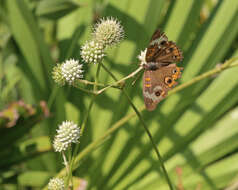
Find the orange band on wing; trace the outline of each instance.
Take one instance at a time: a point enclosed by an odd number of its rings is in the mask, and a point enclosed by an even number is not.
[[[145,78],[146,81],[150,81],[152,79],[148,78]]]
[[[145,84],[145,87],[151,87],[151,84]]]

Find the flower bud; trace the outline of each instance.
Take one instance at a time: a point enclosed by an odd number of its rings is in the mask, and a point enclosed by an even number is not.
[[[124,35],[124,31],[119,21],[118,21],[112,17],[110,18],[103,18],[95,25],[93,35],[95,41],[100,42],[105,47],[112,46],[118,43],[123,39]]]
[[[63,179],[57,178],[54,178],[50,179],[50,180],[48,184],[48,189],[51,190],[65,190],[65,187]]]
[[[100,43],[93,40],[88,42],[86,42],[83,47],[82,45],[81,51],[81,55],[84,62],[88,63],[92,63],[96,64],[100,62],[103,58],[105,56],[104,49],[103,45]]]
[[[53,144],[53,146],[56,152],[61,152],[66,150],[71,144],[72,143],[78,143],[79,141],[80,133],[80,129],[76,124],[71,121],[64,121],[59,127],[58,131],[57,129],[57,134],[55,137]]]

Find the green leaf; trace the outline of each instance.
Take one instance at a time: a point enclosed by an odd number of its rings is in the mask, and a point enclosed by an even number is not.
[[[30,11],[24,1],[20,0],[16,0],[10,1],[12,0],[6,2],[8,11],[9,22],[13,36],[17,43],[27,63],[22,59],[20,59],[20,65],[26,74],[33,83],[34,81],[34,85],[31,85],[38,91],[37,95],[40,100],[43,96],[45,98],[49,92],[49,77],[48,73],[51,67],[52,61],[50,57],[48,49],[44,43],[43,44],[42,36],[36,23]],[[39,94],[43,95],[40,98],[39,95]]]
[[[11,148],[4,151],[0,153],[0,157],[2,160],[1,164],[0,165],[1,170],[3,170],[14,165],[19,164],[26,161],[27,159],[31,159],[34,157],[52,150],[51,142],[49,138],[50,137],[42,136],[40,137],[34,138],[27,140],[26,140],[15,146],[8,146],[11,147]]]
[[[39,16],[46,17],[46,18],[55,20],[60,18],[68,14],[79,7],[79,5],[73,1],[69,0],[50,0],[52,1],[45,0],[41,0],[37,6],[36,11],[36,15]]]
[[[18,183],[23,186],[40,187],[46,184],[47,184],[48,181],[51,176],[48,172],[40,171],[27,171],[25,172],[20,175],[19,175],[18,179]]]

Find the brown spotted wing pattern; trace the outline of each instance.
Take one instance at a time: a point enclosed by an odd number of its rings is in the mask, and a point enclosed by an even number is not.
[[[184,69],[175,65],[177,64],[170,64],[170,65],[159,68],[161,69],[153,70],[145,70],[143,78],[143,93],[145,105],[147,110],[151,111],[155,109],[158,103],[167,96],[169,90],[175,86],[177,85],[177,84],[176,80],[181,77],[181,71]]]
[[[155,109],[158,103],[167,96],[169,90],[176,86],[177,84],[176,80],[181,77],[181,71],[184,69],[181,67],[177,67],[176,64],[171,63],[182,61],[183,57],[181,52],[174,42],[168,40],[167,36],[162,32],[160,30],[156,30],[152,37],[148,48],[146,54],[146,65],[144,65],[145,70],[143,78],[143,93],[145,105],[147,110],[151,111]]]
[[[157,67],[158,68],[162,66],[165,66],[171,63],[178,62],[182,61],[183,58],[182,53],[179,48],[178,48],[174,42],[168,40],[167,36],[162,32],[160,30],[156,30],[152,37],[148,49],[147,47],[146,57],[146,61],[149,65],[150,62],[155,63],[156,63]]]

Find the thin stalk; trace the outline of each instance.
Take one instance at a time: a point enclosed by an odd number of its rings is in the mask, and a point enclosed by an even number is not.
[[[126,80],[133,77],[142,70],[144,69],[141,67],[139,67],[139,68],[127,76],[117,81],[116,79],[116,82],[110,85],[109,85],[106,87],[98,91],[97,93],[100,94],[106,90],[111,87],[119,84],[121,86],[124,82]],[[106,67],[102,64],[102,67],[106,70],[104,71],[110,72]],[[115,78],[114,79],[115,81]]]
[[[90,113],[94,103],[96,96],[97,95],[94,95],[91,100],[89,104],[88,110],[85,117],[83,122],[81,128],[80,136],[82,136],[84,132],[84,130],[88,120],[89,114]]]
[[[59,86],[58,88],[55,84],[53,87],[53,90],[52,90],[50,95],[48,101],[47,105],[49,110],[51,110],[51,108],[53,104],[54,100],[55,101],[59,88]]]
[[[81,133],[80,135],[82,136],[87,122],[88,120],[89,114],[93,106],[94,102],[96,98],[96,94],[94,94],[91,99],[89,107],[83,122],[81,129]],[[78,143],[75,147],[72,158],[70,165],[70,169],[71,179],[72,177],[72,173],[75,160],[77,153],[79,150],[80,144]],[[94,87],[94,92],[97,91],[97,87],[98,81],[100,70],[101,64],[99,63],[97,68]]]
[[[93,95],[97,95],[98,94],[94,91],[88,90],[78,86],[74,85],[74,87],[82,91]]]
[[[69,165],[64,152],[62,152],[63,161],[65,162],[63,162],[66,168],[67,177],[66,182],[66,187],[70,186],[69,187],[69,189],[72,189],[72,185],[73,184],[72,181],[71,182],[72,184],[69,185],[69,181],[72,177],[72,172],[70,170]]]
[[[232,68],[238,66],[238,61],[237,63],[231,64],[230,64],[228,68]]]
[[[101,63],[98,63],[98,67],[97,68],[95,80],[94,91],[97,91],[97,86],[99,78],[100,69],[101,67]]]
[[[83,132],[85,128],[86,124],[88,120],[89,114],[92,108],[96,95],[94,95],[91,100],[89,106],[88,110],[84,119],[81,129],[80,136],[84,135],[83,134]],[[78,145],[77,143],[74,149],[73,154],[70,165],[70,170],[71,176],[72,178],[72,174],[75,161],[77,153],[78,153],[80,146],[79,142]]]
[[[69,168],[69,173],[70,177],[69,178],[71,183],[69,184],[69,188],[72,189],[73,189],[73,176],[72,172],[73,170]],[[70,164],[72,163],[72,146],[70,146],[67,151],[68,155],[68,159]]]
[[[169,177],[166,169],[164,165],[163,160],[156,145],[150,132],[147,125],[146,124],[142,116],[139,111],[133,103],[131,99],[124,88],[121,89],[123,93],[126,97],[128,101],[132,107],[136,114],[143,126],[149,138],[157,156],[161,166],[167,182],[170,189],[171,190],[173,190],[173,186],[171,181]],[[113,73],[102,64],[102,66],[107,73],[115,80],[117,80],[117,79]],[[130,74],[132,77],[132,74],[135,75],[134,73],[138,73],[140,68],[131,74]],[[120,80],[121,82],[123,81],[121,80]]]
[[[75,84],[78,85],[76,84],[81,83],[87,85],[92,85],[92,86],[96,85],[101,87],[105,87],[110,86],[105,84],[100,83],[96,83],[91,81],[79,79],[77,80],[76,80]],[[118,85],[114,85],[110,87],[116,88],[120,88],[119,87]]]
[[[161,156],[159,151],[148,128],[148,126],[146,124],[139,111],[135,106],[129,96],[123,88],[124,93],[126,96],[128,101],[134,110],[141,122],[150,140],[155,151],[159,161],[164,174],[167,182],[169,186],[170,190],[173,190],[174,189],[171,181],[168,174],[163,162],[162,156]]]
[[[81,130],[80,135],[82,136],[84,132],[84,130],[88,120],[89,114],[93,106],[93,104],[96,98],[96,94],[93,95],[91,100],[87,111],[82,125],[81,128]],[[94,86],[94,91],[98,90],[97,89],[97,83],[99,75],[101,64],[98,64],[97,70],[96,73],[95,81]],[[77,153],[79,149],[79,144],[77,144],[74,151],[73,158],[74,158]]]
[[[101,84],[102,83],[97,83],[85,80],[77,80],[76,83],[73,84],[74,87],[78,89],[87,93],[95,95],[99,95],[100,93],[98,92],[102,90],[97,91],[93,90],[92,92],[92,90],[88,90],[83,88],[79,86],[79,83],[82,83],[87,85],[100,86],[106,88],[109,86],[109,85]],[[110,85],[111,86],[110,87],[118,89],[121,89],[121,86],[117,85]]]
[[[65,162],[63,162],[66,168],[67,173],[69,176],[69,166],[64,152],[62,152],[63,161]]]

